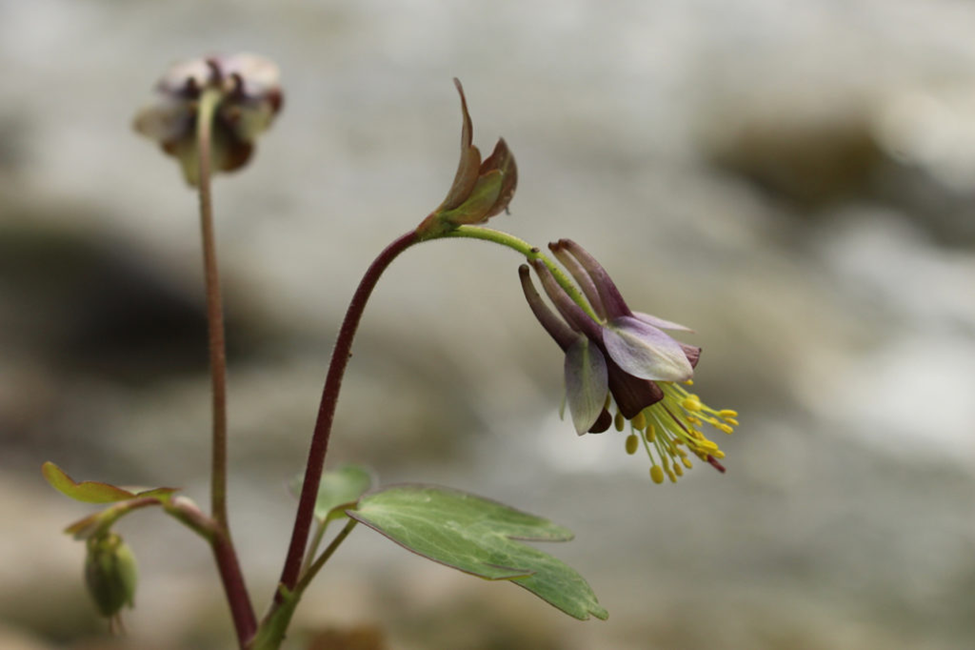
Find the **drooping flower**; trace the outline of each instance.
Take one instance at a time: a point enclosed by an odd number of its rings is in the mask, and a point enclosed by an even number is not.
[[[187,182],[194,187],[199,181],[196,129],[199,100],[204,90],[214,88],[221,92],[220,100],[215,112],[212,134],[213,170],[234,171],[244,166],[252,156],[256,137],[269,127],[283,103],[278,66],[271,61],[258,55],[240,53],[232,55],[207,57],[179,63],[170,68],[156,84],[157,101],[138,112],[132,125],[136,131],[159,143],[164,151],[178,159]]]
[[[441,229],[450,229],[460,225],[482,223],[505,210],[513,197],[517,186],[517,169],[514,157],[503,138],[499,139],[490,156],[482,161],[479,149],[473,145],[473,128],[462,85],[455,77],[454,83],[460,95],[463,121],[461,143],[461,154],[454,180],[444,200],[417,229],[422,235],[431,235]]]
[[[537,259],[531,263],[558,315],[546,305],[532,283],[527,265],[518,269],[525,296],[535,316],[565,353],[566,401],[578,435],[604,432],[612,425],[619,431],[631,429],[624,447],[632,455],[642,444],[651,461],[651,478],[658,484],[667,476],[673,481],[691,466],[690,454],[724,471],[718,460],[724,456],[718,446],[704,435],[703,423],[729,434],[738,423],[736,411],[711,409],[687,389],[700,356],[700,348],[677,341],[663,330],[691,331],[682,325],[630,309],[605,269],[583,248],[569,239],[551,243],[550,248],[575,281],[582,293],[574,298],[561,286],[545,263]]]

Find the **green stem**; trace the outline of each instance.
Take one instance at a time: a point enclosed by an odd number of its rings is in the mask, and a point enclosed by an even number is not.
[[[326,531],[326,522],[318,519],[315,532],[301,568],[301,575],[304,575],[308,570],[314,559]]]
[[[330,543],[323,552],[321,556],[310,566],[304,574],[296,587],[296,591],[299,596],[303,592],[342,543],[355,527],[358,522],[354,519],[350,519],[344,528],[340,532]]]
[[[598,322],[600,320],[577,287],[561,269],[547,256],[538,248],[519,238],[504,232],[479,226],[463,225],[434,238],[469,238],[492,242],[509,248],[523,255],[530,260],[538,260],[545,264],[560,285],[573,300],[592,318]]]

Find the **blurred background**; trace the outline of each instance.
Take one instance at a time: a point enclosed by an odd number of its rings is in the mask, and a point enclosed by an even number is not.
[[[741,428],[722,440],[728,474],[698,466],[676,485],[652,485],[645,456],[626,457],[620,434],[579,437],[559,417],[563,357],[524,305],[512,252],[466,240],[426,245],[406,254],[379,286],[363,322],[338,412],[329,465],[353,460],[374,466],[383,482],[422,481],[451,485],[549,517],[577,532],[575,542],[548,548],[586,576],[611,615],[607,622],[571,620],[513,585],[487,583],[416,558],[366,529],[357,530],[311,589],[296,617],[291,648],[614,650],[663,649],[959,649],[975,647],[975,77],[975,4],[945,0],[601,0],[464,2],[0,0],[0,648],[210,649],[230,647],[231,628],[208,548],[158,513],[138,512],[119,526],[141,562],[142,581],[126,640],[110,641],[83,589],[83,547],[58,531],[92,510],[55,494],[40,478],[40,463],[52,459],[77,479],[181,487],[201,504],[208,501],[209,390],[196,199],[173,162],[131,131],[131,119],[169,64],[206,53],[252,51],[279,62],[286,106],[246,170],[216,181],[217,228],[229,326],[232,524],[259,611],[280,571],[295,506],[284,485],[302,467],[334,334],[359,275],[382,246],[420,221],[443,198],[457,164],[460,112],[451,76],[463,79],[481,151],[503,134],[518,159],[521,182],[510,212],[492,223],[539,245],[564,236],[578,240],[606,265],[633,306],[696,328],[687,340],[705,348],[695,386],[709,405],[740,410]]]

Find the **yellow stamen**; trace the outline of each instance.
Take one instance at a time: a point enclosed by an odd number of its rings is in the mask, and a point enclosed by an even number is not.
[[[624,428],[625,420],[621,412],[617,412],[614,418],[614,426],[617,432],[622,432]]]
[[[664,473],[660,466],[656,465],[653,465],[650,470],[650,476],[654,483],[658,484],[662,484],[664,480]]]
[[[634,428],[638,430],[642,430],[646,428],[646,418],[641,410],[631,421]]]
[[[635,434],[631,434],[626,438],[625,445],[626,454],[631,455],[635,454],[638,448],[639,444],[639,437]]]

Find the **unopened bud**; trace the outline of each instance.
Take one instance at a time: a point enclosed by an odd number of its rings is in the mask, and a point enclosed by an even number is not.
[[[85,565],[85,575],[87,587],[101,614],[107,617],[113,617],[126,605],[130,608],[134,606],[134,596],[137,584],[137,569],[134,556],[128,545],[116,533],[108,533],[101,536],[90,538],[87,542],[87,555]]]

